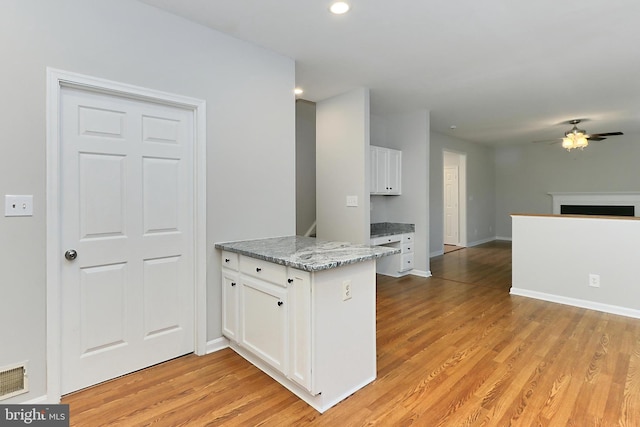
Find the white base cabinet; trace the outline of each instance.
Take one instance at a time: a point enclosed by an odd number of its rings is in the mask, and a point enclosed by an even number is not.
[[[225,251],[222,251],[223,334],[230,340],[230,347],[320,412],[324,411],[376,378],[375,318],[375,261],[371,260],[315,272],[308,272]],[[351,283],[351,298],[345,299],[343,289],[345,281]]]
[[[384,246],[397,248],[401,248],[401,253],[381,258],[377,260],[377,273],[394,277],[400,277],[408,274],[414,267],[414,243],[415,233],[404,233],[374,238],[370,240],[370,244],[374,246]]]

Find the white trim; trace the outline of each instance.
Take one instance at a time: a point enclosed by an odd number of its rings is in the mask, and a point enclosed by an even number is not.
[[[208,354],[216,352],[224,349],[230,347],[230,343],[228,339],[224,337],[221,337],[207,342],[206,349],[206,354]]]
[[[46,152],[47,178],[46,189],[46,227],[47,231],[46,254],[46,317],[47,397],[54,402],[59,402],[61,395],[61,349],[60,270],[61,258],[59,229],[60,219],[59,150],[60,152],[59,129],[61,87],[70,87],[168,105],[193,111],[194,117],[194,205],[194,237],[195,323],[194,352],[199,355],[206,354],[207,345],[206,338],[206,235],[206,102],[202,100],[69,72],[48,67],[47,71]]]
[[[512,241],[512,237],[496,236],[495,235],[495,240],[510,241]]]
[[[640,318],[640,310],[600,303],[596,302],[573,298],[557,295],[544,293],[525,289],[512,287],[509,294],[513,295],[522,296],[567,305],[604,312],[634,318]]]
[[[439,250],[430,253],[430,258],[437,257],[435,256],[440,256],[444,254],[444,250]]]
[[[493,241],[497,239],[494,237],[489,237],[484,239],[483,239],[468,243],[467,247],[471,247],[480,245],[486,243],[492,242]]]
[[[59,399],[56,401],[49,401],[48,395],[44,395],[37,397],[24,402],[19,403],[22,405],[26,404],[27,405],[48,404],[55,404],[59,403]]]
[[[408,273],[411,275],[426,278],[432,277],[431,271],[426,271],[413,269]]]
[[[552,198],[552,210],[553,214],[560,214],[562,205],[609,205],[613,206],[628,205],[633,205],[635,209],[635,217],[640,216],[640,192],[550,192],[549,194]]]

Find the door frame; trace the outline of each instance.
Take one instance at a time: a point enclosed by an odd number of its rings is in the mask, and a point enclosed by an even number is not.
[[[47,402],[58,403],[61,397],[61,331],[62,325],[61,314],[61,264],[63,256],[60,249],[61,235],[60,226],[61,222],[60,147],[60,112],[62,88],[73,88],[147,102],[152,102],[192,111],[194,119],[193,127],[194,143],[193,159],[194,169],[191,178],[194,183],[193,212],[194,272],[194,308],[195,320],[194,352],[198,355],[206,355],[206,152],[206,101],[61,70],[47,67],[46,136],[46,307],[46,344]]]
[[[467,236],[467,206],[466,201],[467,197],[466,192],[466,188],[467,154],[463,152],[447,149],[443,149],[442,158],[442,175],[444,178],[445,157],[447,153],[458,157],[458,193],[459,205],[458,209],[459,233],[458,237],[459,245],[465,247],[468,245]],[[444,211],[444,180],[443,178],[442,187],[443,194],[442,199],[443,213]],[[444,241],[444,215],[442,221],[443,239]],[[444,246],[443,241],[442,242],[442,246]]]

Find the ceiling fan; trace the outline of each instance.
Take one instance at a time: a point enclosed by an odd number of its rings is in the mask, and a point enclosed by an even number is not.
[[[587,121],[589,119],[574,119],[563,123],[574,125],[569,131],[565,132],[564,137],[551,140],[539,141],[533,141],[536,142],[545,142],[556,143],[561,141],[563,147],[569,151],[576,148],[584,149],[588,145],[589,141],[601,141],[610,136],[624,135],[622,132],[613,132],[601,133],[587,134],[586,131],[577,127],[578,124],[583,121]]]

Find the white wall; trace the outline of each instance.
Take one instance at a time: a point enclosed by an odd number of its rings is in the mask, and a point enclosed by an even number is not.
[[[316,218],[316,110],[315,103],[304,100],[296,100],[296,235],[303,235],[312,225]]]
[[[435,254],[442,253],[443,249],[444,204],[443,199],[443,150],[466,154],[466,169],[467,245],[473,245],[487,240],[491,240],[496,236],[495,225],[496,180],[495,176],[494,149],[480,144],[467,142],[453,137],[436,132],[431,132],[430,173],[430,253]]]
[[[513,270],[512,293],[636,317],[640,317],[640,287],[637,282],[640,275],[640,254],[637,249],[637,243],[640,239],[640,220],[634,219],[593,218],[580,218],[561,216],[518,216],[513,216]],[[600,275],[600,287],[590,287],[589,274]]]
[[[498,236],[511,236],[511,213],[537,213],[548,214],[552,213],[552,201],[549,192],[598,192],[637,191],[640,186],[640,170],[638,166],[640,151],[639,135],[612,136],[602,142],[593,142],[585,149],[568,152],[559,145],[535,144],[531,143],[508,147],[497,148],[495,153],[496,175],[496,231]]]
[[[360,88],[316,103],[316,190],[317,238],[324,240],[347,241],[361,244],[368,243],[370,237],[369,186],[369,146],[370,130],[369,89]],[[346,207],[346,195],[358,196],[358,207]]]
[[[31,392],[2,402],[15,403],[34,399],[46,394],[45,303],[45,245],[47,233],[45,226],[45,79],[47,66],[207,100],[207,220],[208,262],[207,275],[207,339],[220,338],[220,275],[219,258],[212,244],[217,241],[295,234],[295,145],[294,62],[289,59],[190,22],[133,0],[28,0],[3,0],[0,16],[0,50],[3,77],[0,81],[0,127],[3,136],[0,160],[0,194],[34,194],[34,216],[27,218],[0,218],[0,270],[3,276],[0,285],[2,304],[0,311],[0,366],[29,360]]]
[[[402,194],[398,196],[370,196],[373,206],[371,216],[373,222],[388,222],[411,223],[415,224],[414,261],[414,269],[424,272],[429,272],[429,193],[430,115],[428,110],[420,110],[407,113],[379,116],[372,116],[372,135],[373,145],[402,150]]]

